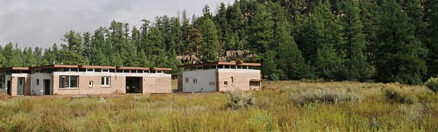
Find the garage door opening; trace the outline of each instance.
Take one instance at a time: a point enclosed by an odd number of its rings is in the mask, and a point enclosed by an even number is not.
[[[128,94],[131,93],[142,93],[142,77],[126,77],[126,91]]]

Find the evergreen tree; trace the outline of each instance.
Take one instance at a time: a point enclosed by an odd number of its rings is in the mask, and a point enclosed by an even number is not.
[[[376,55],[377,59],[376,58],[377,77],[378,81],[387,82],[392,82],[396,81],[401,83],[414,84],[420,84],[427,70],[424,60],[421,57],[427,52],[415,37],[415,29],[414,25],[410,24],[409,19],[406,12],[402,11],[400,5],[394,0],[383,0],[380,7],[377,26],[378,48]]]
[[[205,18],[200,26],[201,39],[200,50],[201,59],[203,62],[207,62],[218,61],[219,53],[219,44],[218,40],[217,31],[214,23],[211,19],[207,18],[206,19]]]
[[[343,31],[346,44],[344,48],[346,52],[346,57],[345,64],[347,75],[347,80],[361,80],[363,81],[370,77],[371,77],[371,68],[367,61],[366,57],[364,53],[365,47],[365,37],[363,33],[363,27],[362,23],[360,19],[360,9],[357,1],[344,1],[344,10],[345,14],[342,18],[344,29]]]
[[[429,53],[428,60],[429,76],[437,76],[438,74],[438,1],[434,0],[436,1],[431,1],[430,5],[428,11],[429,9],[430,19],[429,17],[430,24],[428,28],[429,29],[429,33],[427,42],[428,42]]]
[[[330,4],[327,0],[323,2],[318,4],[318,6],[313,10],[312,15],[310,19],[310,24],[307,37],[314,37],[313,40],[309,40],[305,43],[310,43],[307,47],[308,51],[315,53],[309,56],[310,62],[313,66],[318,77],[319,78],[323,78],[331,80],[340,80],[345,79],[344,60],[343,58],[344,52],[341,47],[344,45],[342,30],[343,29],[339,19],[331,13]]]
[[[255,51],[254,52],[263,54],[264,53],[268,50],[274,50],[276,49],[272,49],[271,45],[273,41],[273,34],[274,24],[271,13],[267,8],[267,7],[261,4],[256,4],[256,8],[255,13],[250,22],[250,26],[249,43],[252,45],[249,45],[251,50]]]

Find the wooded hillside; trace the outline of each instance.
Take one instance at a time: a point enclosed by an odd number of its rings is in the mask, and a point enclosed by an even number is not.
[[[18,48],[11,42],[0,48],[0,66],[4,67],[13,66],[29,66],[53,64],[76,64],[99,65],[132,66],[151,66],[170,67],[174,69],[174,75],[181,71],[175,67],[182,62],[177,60],[177,56],[182,55],[189,56],[194,55],[203,62],[216,61],[228,51],[233,50],[250,50],[256,57],[244,58],[245,62],[261,62],[264,78],[271,79],[312,79],[323,78],[329,80],[356,80],[360,81],[373,80],[381,82],[397,82],[409,84],[418,84],[430,77],[438,75],[438,1],[434,0],[358,0],[348,1],[334,0],[243,0],[235,1],[233,5],[220,4],[215,14],[207,7],[203,8],[204,15],[188,17],[184,11],[180,17],[170,17],[166,16],[156,17],[153,24],[147,20],[142,20],[143,24],[139,27],[132,27],[127,23],[112,21],[109,27],[101,27],[92,32],[81,33],[69,30],[63,37],[64,43],[59,45],[55,44],[47,49],[37,48]]]

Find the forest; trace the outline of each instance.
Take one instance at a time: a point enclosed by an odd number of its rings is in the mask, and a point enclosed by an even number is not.
[[[199,63],[217,61],[227,51],[247,50],[257,55],[250,58],[241,58],[246,62],[261,62],[263,78],[273,80],[321,79],[339,81],[347,80],[354,81],[398,82],[404,84],[420,84],[429,78],[438,75],[438,0],[315,0],[236,0],[232,5],[220,4],[216,11],[211,11],[209,7],[205,5],[202,16],[189,16],[184,12],[178,17],[161,16],[157,17],[152,21],[143,19],[141,27],[131,26],[127,23],[116,21],[112,21],[108,27],[101,27],[92,32],[79,33],[73,30],[67,31],[62,38],[63,44],[54,44],[48,48],[35,47],[19,48],[17,43],[10,42],[0,47],[0,67],[23,66],[31,66],[56,64],[98,65],[168,67],[173,69],[172,75],[176,75],[182,70],[175,67],[183,63],[176,57],[183,55],[194,55],[201,59]]]

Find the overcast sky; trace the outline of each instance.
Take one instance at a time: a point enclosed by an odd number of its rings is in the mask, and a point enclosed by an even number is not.
[[[205,5],[209,5],[212,12],[216,12],[217,5],[223,2],[230,5],[235,0],[0,0],[0,45],[4,46],[8,42],[18,43],[20,47],[33,47],[37,46],[46,48],[54,43],[61,43],[61,38],[69,29],[81,32],[92,32],[100,26],[107,27],[112,20],[127,22],[130,26],[134,25],[138,27],[141,23],[141,19],[145,18],[152,21],[156,16],[177,16],[178,12],[185,10],[190,17],[194,14],[198,16],[202,14],[202,9]]]

